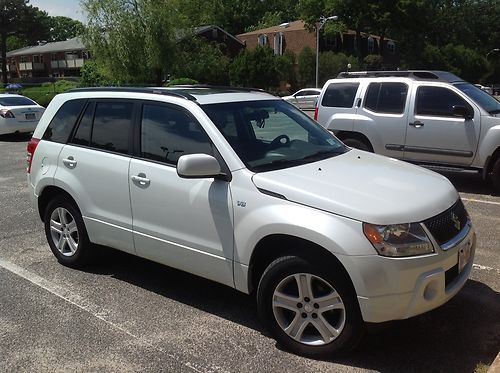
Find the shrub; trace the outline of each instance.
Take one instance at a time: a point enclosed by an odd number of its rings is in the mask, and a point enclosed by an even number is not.
[[[200,83],[196,80],[189,78],[177,78],[169,81],[165,86],[170,87],[170,86],[181,85],[191,85]]]

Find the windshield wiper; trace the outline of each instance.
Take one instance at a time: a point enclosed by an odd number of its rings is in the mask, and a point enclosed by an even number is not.
[[[302,158],[302,160],[324,159],[328,157],[325,156],[332,155],[337,155],[344,154],[346,149],[342,150],[336,150],[330,149],[328,150],[322,150]]]
[[[496,114],[500,113],[500,109],[495,109],[488,112],[491,114]]]
[[[295,166],[303,164],[302,159],[291,159],[293,160],[285,159],[279,159],[277,160],[271,161],[271,162],[259,165],[253,167],[253,171],[257,172],[260,171],[267,171],[271,170],[278,169]]]

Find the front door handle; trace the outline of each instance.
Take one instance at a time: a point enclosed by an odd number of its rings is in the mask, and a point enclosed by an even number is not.
[[[414,122],[410,122],[409,125],[415,127],[415,128],[419,128],[424,126],[424,123],[420,121],[416,121]]]
[[[150,178],[149,180],[144,173],[138,173],[140,174],[131,176],[132,181],[140,186],[145,187],[149,186],[150,182]]]
[[[63,162],[67,167],[72,169],[76,167],[77,163],[74,159],[74,157],[73,156],[69,156],[69,157],[62,160]]]

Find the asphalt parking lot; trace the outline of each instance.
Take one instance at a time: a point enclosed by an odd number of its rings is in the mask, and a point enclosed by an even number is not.
[[[260,325],[253,299],[231,289],[194,276],[110,249],[102,248],[94,264],[82,271],[68,269],[58,264],[49,249],[43,231],[43,226],[29,202],[25,171],[25,156],[27,137],[0,137],[0,371],[93,371],[300,372],[417,371],[473,372],[480,364],[491,364],[500,348],[500,197],[492,195],[491,189],[483,183],[477,175],[463,174],[447,174],[459,191],[473,220],[478,236],[478,242],[472,275],[463,290],[452,300],[436,310],[414,318],[370,327],[366,337],[357,350],[347,356],[326,361],[306,359],[281,350]]]

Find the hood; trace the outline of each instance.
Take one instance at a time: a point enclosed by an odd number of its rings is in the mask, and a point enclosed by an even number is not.
[[[287,200],[361,221],[379,225],[414,222],[418,222],[441,213],[456,202],[458,194],[452,184],[444,177],[436,173],[408,163],[354,149],[342,155],[316,162],[280,170],[258,173],[253,176],[253,182],[257,188],[284,196]]]

